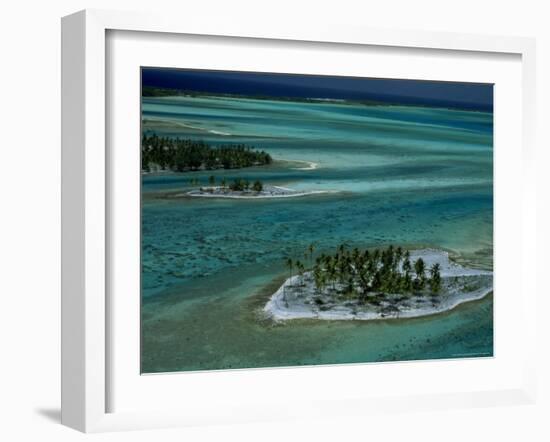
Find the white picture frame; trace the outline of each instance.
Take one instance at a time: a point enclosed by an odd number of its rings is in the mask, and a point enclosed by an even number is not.
[[[365,45],[382,47],[419,48],[486,53],[514,54],[521,57],[522,85],[522,129],[521,156],[523,161],[522,180],[522,216],[521,239],[523,276],[530,274],[529,261],[535,254],[535,198],[536,192],[534,168],[535,41],[527,38],[349,28],[344,26],[302,26],[298,28],[258,22],[219,23],[198,17],[182,25],[176,17],[93,10],[87,10],[62,18],[62,364],[62,423],[78,430],[88,432],[205,424],[217,422],[242,422],[289,417],[305,417],[347,413],[367,413],[373,410],[396,411],[410,409],[444,408],[497,405],[511,403],[532,403],[536,394],[534,345],[535,339],[526,340],[523,383],[505,388],[485,391],[481,389],[459,394],[443,392],[411,396],[349,399],[317,401],[310,410],[295,406],[290,413],[281,408],[255,410],[242,404],[237,408],[239,415],[213,416],[204,413],[191,416],[183,412],[108,412],[107,396],[111,387],[107,374],[111,356],[106,336],[110,314],[107,299],[106,247],[110,239],[106,225],[109,209],[106,144],[107,97],[106,70],[107,59],[106,34],[110,31],[134,31],[173,34],[280,40],[291,42],[336,43],[343,45]],[[523,277],[521,286],[523,305],[536,305],[536,279]],[[519,317],[526,336],[534,337],[536,324],[525,317]],[[246,376],[246,371],[241,371],[240,376]],[[293,376],[291,369],[286,376]]]

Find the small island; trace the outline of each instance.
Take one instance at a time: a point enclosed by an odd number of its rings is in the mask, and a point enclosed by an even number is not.
[[[290,276],[272,296],[264,308],[264,312],[271,318],[277,321],[304,318],[332,320],[367,320],[420,317],[448,311],[465,302],[481,299],[492,292],[492,272],[463,267],[451,261],[447,252],[433,249],[411,250],[390,246],[386,249],[364,250],[355,249],[349,250],[341,244],[333,255],[322,254],[313,260],[314,246],[310,245],[304,256],[309,268],[301,260],[285,259]]]
[[[212,146],[201,140],[160,137],[155,134],[148,135],[144,134],[142,138],[141,149],[141,168],[143,172],[160,171],[169,171],[180,172],[222,169],[234,169],[272,164],[272,157],[266,152],[244,144],[227,144],[216,146]]]
[[[334,193],[334,191],[320,190],[299,191],[280,186],[267,185],[258,179],[251,183],[248,179],[238,178],[228,184],[226,179],[222,178],[220,185],[216,185],[215,177],[211,176],[209,179],[209,186],[204,186],[187,192],[182,194],[177,194],[176,197],[195,197],[218,198],[247,199],[280,198],[298,197],[321,194]]]

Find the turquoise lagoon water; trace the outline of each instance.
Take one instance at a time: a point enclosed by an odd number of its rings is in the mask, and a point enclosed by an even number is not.
[[[372,106],[335,103],[310,103],[210,97],[176,97],[170,98],[143,98],[143,130],[169,136],[202,139],[213,144],[243,142],[268,151],[277,161],[273,166],[224,171],[143,175],[142,185],[142,372],[156,372],[444,358],[493,355],[493,296],[463,305],[448,313],[419,319],[378,321],[331,321],[297,320],[276,325],[257,314],[288,273],[283,261],[288,255],[304,260],[304,249],[314,241],[318,253],[331,250],[343,241],[351,246],[368,247],[396,244],[408,247],[435,247],[449,250],[459,260],[476,267],[492,269],[493,187],[492,113],[405,106]],[[304,190],[337,190],[333,193],[298,198],[251,200],[175,198],[176,194],[192,188],[189,178],[197,178],[205,185],[209,175],[231,179],[241,177]]]

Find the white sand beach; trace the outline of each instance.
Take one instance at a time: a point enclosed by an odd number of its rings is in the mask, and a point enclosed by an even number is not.
[[[261,191],[248,190],[242,191],[235,191],[218,186],[204,187],[181,194],[174,195],[177,197],[191,197],[214,198],[245,199],[289,198],[300,197],[323,194],[337,193],[339,191],[329,190],[321,190],[299,191],[284,187],[276,186],[264,185]]]
[[[301,160],[292,160],[292,162],[301,163],[306,165],[302,167],[295,167],[291,169],[295,170],[314,170],[319,168],[319,164],[314,162]]]
[[[415,260],[420,257],[425,261],[428,267],[438,262],[441,266],[442,292],[435,296],[427,296],[388,294],[374,304],[369,302],[363,303],[356,300],[337,300],[327,293],[319,293],[315,286],[311,272],[305,272],[302,276],[296,275],[286,280],[283,284],[271,297],[263,309],[266,315],[276,321],[305,318],[325,320],[372,320],[421,317],[449,311],[463,303],[481,299],[493,291],[492,272],[464,267],[451,261],[447,252],[433,249],[411,250],[410,257]]]

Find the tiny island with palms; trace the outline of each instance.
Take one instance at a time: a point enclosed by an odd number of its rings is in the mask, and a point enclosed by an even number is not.
[[[391,245],[385,249],[363,250],[357,248],[349,249],[342,243],[333,254],[322,253],[314,259],[315,246],[311,244],[304,253],[305,263],[298,259],[286,258],[285,263],[289,271],[289,277],[273,295],[263,310],[274,320],[283,320],[303,318],[330,319],[334,320],[355,319],[367,320],[426,316],[450,310],[460,304],[482,298],[492,291],[492,272],[467,268],[451,261],[447,252],[433,249],[407,250]]]
[[[190,190],[184,194],[177,194],[176,196],[225,198],[238,199],[252,199],[279,198],[300,197],[320,194],[335,193],[335,191],[323,190],[314,190],[300,191],[281,186],[269,185],[257,179],[252,182],[245,178],[237,178],[229,182],[223,177],[218,184],[214,176],[210,176],[208,182],[209,186],[202,186],[197,189]]]

